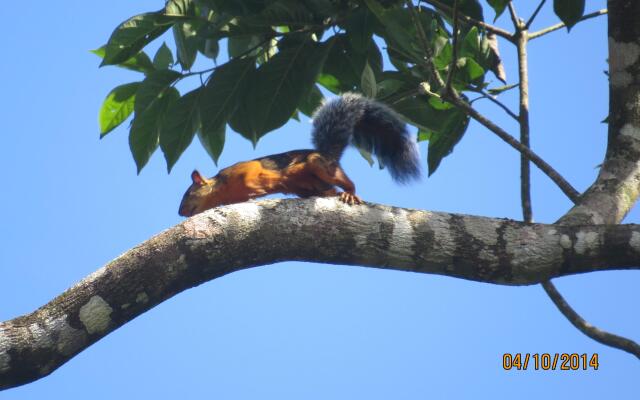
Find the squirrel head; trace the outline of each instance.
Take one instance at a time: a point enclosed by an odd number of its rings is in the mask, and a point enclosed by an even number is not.
[[[179,209],[179,215],[186,217],[189,217],[202,212],[212,207],[208,201],[216,185],[216,181],[215,177],[210,179],[205,178],[196,170],[194,170],[191,175],[192,183],[183,196]]]

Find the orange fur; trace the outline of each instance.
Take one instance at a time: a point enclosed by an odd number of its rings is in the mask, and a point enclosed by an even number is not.
[[[224,169],[211,179],[203,178],[196,170],[192,175],[192,184],[185,194],[178,213],[183,216],[190,216],[220,205],[237,203],[274,193],[294,194],[301,197],[320,196],[326,197],[339,195],[342,201],[349,204],[359,204],[363,201],[355,194],[355,186],[336,161],[329,160],[320,153],[312,151],[293,151],[250,161],[240,162]],[[341,187],[345,192],[339,193],[334,186]]]

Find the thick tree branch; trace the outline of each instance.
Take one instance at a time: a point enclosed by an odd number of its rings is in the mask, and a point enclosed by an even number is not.
[[[596,181],[591,185],[573,209],[561,219],[561,223],[574,224],[612,224],[621,222],[640,195],[640,26],[640,2],[609,1],[609,44],[609,96],[608,143],[605,158]]]
[[[587,226],[583,227],[521,223],[516,221],[405,209],[378,205],[347,206],[333,198],[270,200],[257,203],[246,203],[212,209],[163,232],[112,261],[36,311],[0,324],[0,389],[24,384],[47,375],[90,345],[142,313],[184,290],[238,270],[288,260],[364,266],[444,275],[478,281],[509,285],[524,285],[538,283],[553,277],[600,270],[640,268],[640,225]]]
[[[571,211],[560,219],[559,223],[572,224],[588,223],[601,224],[610,224],[619,223],[637,200],[640,190],[640,172],[638,162],[640,158],[640,104],[637,100],[640,89],[640,30],[636,22],[640,14],[640,2],[631,2],[609,1],[609,15],[610,109],[608,149],[599,175],[595,182],[579,200]],[[551,282],[543,282],[543,287],[554,303],[567,319],[578,329],[591,338],[603,344],[626,351],[640,358],[640,345],[631,340],[600,329],[588,323],[567,303]],[[590,16],[601,15],[607,11],[594,13]],[[628,50],[636,54],[629,58]]]

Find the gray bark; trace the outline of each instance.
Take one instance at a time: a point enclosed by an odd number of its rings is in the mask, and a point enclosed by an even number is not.
[[[163,232],[115,259],[33,313],[0,323],[0,389],[27,383],[47,375],[78,353],[110,332],[154,306],[182,291],[237,270],[288,260],[294,260],[365,266],[444,275],[478,281],[509,285],[535,284],[554,277],[600,270],[640,268],[640,225],[614,225],[566,226],[522,223],[511,220],[422,211],[375,205],[348,206],[331,197],[304,200],[271,200],[233,205],[210,210]]]

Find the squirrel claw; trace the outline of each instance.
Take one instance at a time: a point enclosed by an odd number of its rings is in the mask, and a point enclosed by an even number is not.
[[[356,205],[363,204],[363,202],[361,198],[354,194],[346,192],[343,192],[339,194],[339,200],[347,204],[352,205]]]

